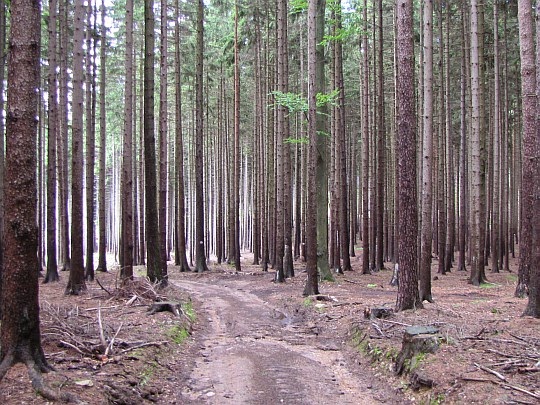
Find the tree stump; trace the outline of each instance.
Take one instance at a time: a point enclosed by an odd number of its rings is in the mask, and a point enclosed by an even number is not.
[[[181,313],[183,312],[180,303],[172,301],[164,301],[162,302],[155,302],[147,309],[148,315],[152,315],[158,312],[163,312],[165,311],[173,313],[176,316],[180,317]]]
[[[394,311],[392,308],[378,307],[374,307],[376,308],[365,308],[364,311],[364,317],[367,319],[384,318],[388,318],[393,315]]]
[[[435,353],[439,347],[438,333],[439,329],[432,326],[411,326],[406,328],[403,338],[402,347],[401,351],[398,355],[395,365],[395,373],[400,375],[405,371],[411,371],[417,364],[419,355],[426,353]]]

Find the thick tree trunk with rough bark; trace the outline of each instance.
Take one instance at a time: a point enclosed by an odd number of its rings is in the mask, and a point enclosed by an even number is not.
[[[523,134],[522,142],[523,150],[523,160],[521,184],[521,213],[520,252],[519,277],[516,295],[520,296],[532,286],[533,291],[529,291],[529,302],[524,314],[540,317],[540,302],[537,302],[538,294],[538,275],[539,269],[532,267],[532,252],[534,248],[536,257],[540,248],[533,245],[533,224],[535,224],[535,236],[538,237],[538,222],[539,211],[535,211],[533,207],[538,207],[538,187],[539,147],[539,135],[537,115],[538,111],[535,57],[535,50],[532,11],[532,5],[530,0],[520,0],[518,8],[521,72],[522,110]],[[539,258],[535,257],[536,265]]]
[[[85,8],[83,0],[76,0],[75,4],[73,44],[73,69],[72,144],[72,180],[71,185],[72,189],[71,232],[71,265],[68,283],[66,289],[66,294],[77,295],[86,289],[84,277],[83,246],[83,124],[83,104],[84,100],[83,87],[84,74],[83,57],[83,44]]]
[[[418,285],[417,250],[416,246],[418,230],[416,169],[416,137],[414,104],[410,102],[414,99],[414,67],[413,26],[412,19],[413,9],[412,0],[397,0],[397,64],[398,68],[397,83],[397,103],[398,107],[397,128],[398,180],[399,230],[398,248],[399,252],[399,283],[396,307],[398,311],[422,307],[422,303],[419,298]]]
[[[157,185],[156,162],[155,133],[154,108],[154,67],[155,53],[154,46],[155,44],[153,0],[145,2],[145,47],[144,70],[144,155],[145,195],[145,213],[146,235],[147,257],[147,275],[151,281],[166,284],[167,281],[162,272],[160,248],[160,236],[158,222]]]
[[[433,4],[432,0],[425,0],[423,15],[424,25],[423,29],[424,49],[423,111],[422,173],[421,229],[420,265],[419,272],[419,291],[421,301],[427,300],[432,303],[431,288],[431,273],[432,251],[433,229],[432,217],[433,207],[433,104]]]
[[[37,251],[38,245],[36,218],[37,192],[36,177],[37,91],[39,85],[40,29],[40,2],[26,0],[13,0],[11,4],[11,19],[10,48],[8,64],[8,107],[6,117],[6,216],[5,255],[3,274],[3,292],[0,303],[2,310],[2,327],[0,331],[0,380],[4,377],[9,368],[16,363],[24,363],[28,368],[33,388],[47,399],[61,399],[52,390],[44,385],[41,373],[51,370],[47,363],[41,344],[38,293]]]

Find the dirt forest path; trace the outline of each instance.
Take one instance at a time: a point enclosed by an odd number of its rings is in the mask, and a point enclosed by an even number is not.
[[[227,285],[222,279],[213,282],[182,279],[173,283],[188,293],[201,305],[198,315],[203,325],[199,342],[200,349],[188,380],[180,395],[181,403],[244,404],[370,404],[385,402],[372,388],[372,376],[367,368],[363,370],[366,375],[357,375],[349,370],[349,360],[342,350],[343,342],[336,341],[336,336],[326,334],[316,326],[282,311],[249,290],[249,284],[236,281]]]

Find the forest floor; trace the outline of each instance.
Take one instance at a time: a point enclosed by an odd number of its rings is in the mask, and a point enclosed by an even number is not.
[[[321,300],[301,297],[306,276],[303,262],[296,263],[296,276],[282,284],[273,282],[274,272],[264,273],[245,256],[241,273],[235,273],[233,267],[212,265],[204,274],[181,273],[169,265],[170,287],[157,293],[141,276],[130,287],[118,288],[117,269],[97,274],[98,283],[88,283],[88,292],[78,297],[63,296],[67,274],[61,273],[61,282],[40,286],[42,337],[46,356],[57,371],[46,375],[45,379],[52,388],[73,393],[87,404],[280,404],[413,404],[540,404],[540,320],[521,316],[527,300],[514,298],[516,272],[486,273],[490,283],[478,288],[468,285],[466,273],[454,271],[433,281],[434,303],[425,303],[424,308],[371,319],[364,316],[365,308],[394,307],[397,289],[388,285],[392,271],[384,270],[371,275],[360,275],[360,258],[353,258],[353,271],[336,276],[336,282],[320,284]],[[394,361],[401,348],[404,331],[408,325],[431,325],[438,329],[439,350],[432,354],[419,354],[406,363],[406,372],[398,377],[394,372]],[[41,404],[46,402],[32,391],[25,368],[19,365],[11,369],[0,383],[0,402],[7,404]],[[182,302],[180,317],[166,311],[148,315],[147,309],[154,299]]]

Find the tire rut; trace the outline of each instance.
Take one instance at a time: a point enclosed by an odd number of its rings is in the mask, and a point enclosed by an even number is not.
[[[326,404],[330,403],[349,404],[371,404],[380,402],[375,398],[366,381],[350,372],[343,353],[331,337],[324,338],[316,335],[310,327],[296,321],[289,315],[275,308],[252,293],[237,288],[186,280],[175,282],[178,287],[190,293],[201,305],[203,315],[209,323],[202,332],[200,349],[188,382],[179,395],[182,403],[237,404]]]

